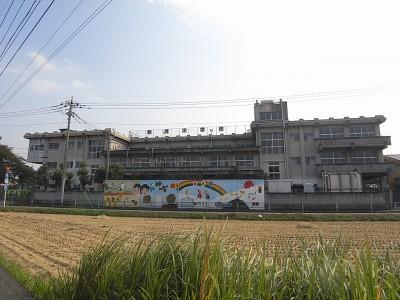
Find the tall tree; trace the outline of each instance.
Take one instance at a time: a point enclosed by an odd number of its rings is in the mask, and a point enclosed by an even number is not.
[[[12,166],[12,171],[13,175],[18,177],[18,183],[22,185],[35,186],[39,183],[36,176],[35,177],[36,172],[32,167],[28,166],[23,158],[12,153],[12,148],[0,144],[0,181],[3,182],[5,173],[5,165],[8,164]]]
[[[79,180],[81,188],[85,189],[85,186],[91,183],[91,179],[85,163],[81,162],[80,166],[77,172],[77,173]]]

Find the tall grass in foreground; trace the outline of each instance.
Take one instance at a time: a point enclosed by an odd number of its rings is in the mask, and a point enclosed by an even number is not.
[[[350,255],[345,244],[339,242],[325,242],[321,240],[311,244],[305,244],[295,253],[289,251],[286,255],[266,253],[264,245],[246,250],[227,245],[222,237],[216,234],[200,232],[188,236],[184,239],[180,236],[170,236],[151,243],[132,243],[122,240],[103,243],[83,256],[79,265],[72,273],[52,279],[40,287],[40,297],[44,299],[336,299],[400,299],[400,267],[390,260],[389,256],[379,258],[372,255],[369,249],[365,247],[354,254]]]

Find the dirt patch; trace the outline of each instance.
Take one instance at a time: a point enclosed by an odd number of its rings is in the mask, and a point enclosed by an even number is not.
[[[209,220],[141,218],[111,217],[101,216],[97,217],[6,212],[0,212],[0,249],[4,255],[28,268],[32,273],[56,274],[60,271],[65,271],[76,265],[84,251],[100,242],[105,237],[112,238],[120,236],[141,239],[150,239],[169,233],[183,233],[194,232],[203,226],[223,231],[223,235],[233,239],[238,243],[244,246],[248,246],[263,243],[272,251],[285,251],[291,247],[296,248],[304,241],[312,241],[321,237],[328,240],[335,240],[339,238],[350,240],[352,247],[359,247],[365,243],[370,243],[378,254],[387,250],[395,256],[400,258],[400,222],[307,222],[285,221],[245,221],[231,220],[227,221]]]

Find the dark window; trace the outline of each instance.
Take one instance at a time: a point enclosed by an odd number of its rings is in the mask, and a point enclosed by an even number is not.
[[[316,157],[314,156],[306,156],[306,165],[315,165]]]
[[[295,165],[301,165],[301,157],[291,157],[292,164]]]
[[[333,151],[331,152],[322,152],[321,155],[321,163],[324,164],[335,164],[346,163],[347,159],[346,156],[346,152]]]
[[[300,139],[300,134],[298,133],[291,133],[290,135],[290,139],[294,141],[299,141]]]
[[[340,127],[323,127],[319,129],[319,137],[322,138],[335,138],[344,137],[344,128]]]
[[[49,150],[58,150],[59,148],[59,143],[49,143]]]
[[[245,154],[241,155],[236,155],[235,158],[236,166],[241,167],[250,167],[254,166],[254,160],[253,155],[249,154]]]
[[[57,167],[57,162],[47,162],[47,167],[50,169],[56,169]]]
[[[280,111],[276,111],[272,112],[260,112],[260,120],[266,121],[281,120],[282,120],[282,112]]]
[[[281,163],[277,162],[270,161],[268,164],[268,168],[269,178],[272,179],[280,179],[280,164]]]
[[[262,133],[261,136],[261,147],[265,149],[267,153],[284,153],[284,146],[283,133],[281,132],[272,132],[268,133]]]
[[[374,162],[378,161],[378,153],[375,151],[356,151],[351,153],[351,158],[352,162],[357,163],[361,163]]]
[[[375,128],[373,127],[350,127],[349,130],[349,136],[354,137],[360,137],[373,136],[377,135],[375,133]]]

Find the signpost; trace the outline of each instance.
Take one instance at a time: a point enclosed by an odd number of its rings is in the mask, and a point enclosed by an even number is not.
[[[9,178],[12,171],[10,170],[12,170],[11,166],[6,165],[5,167],[5,171],[4,186],[4,192],[3,207],[7,206],[6,205],[7,191],[9,183]]]

